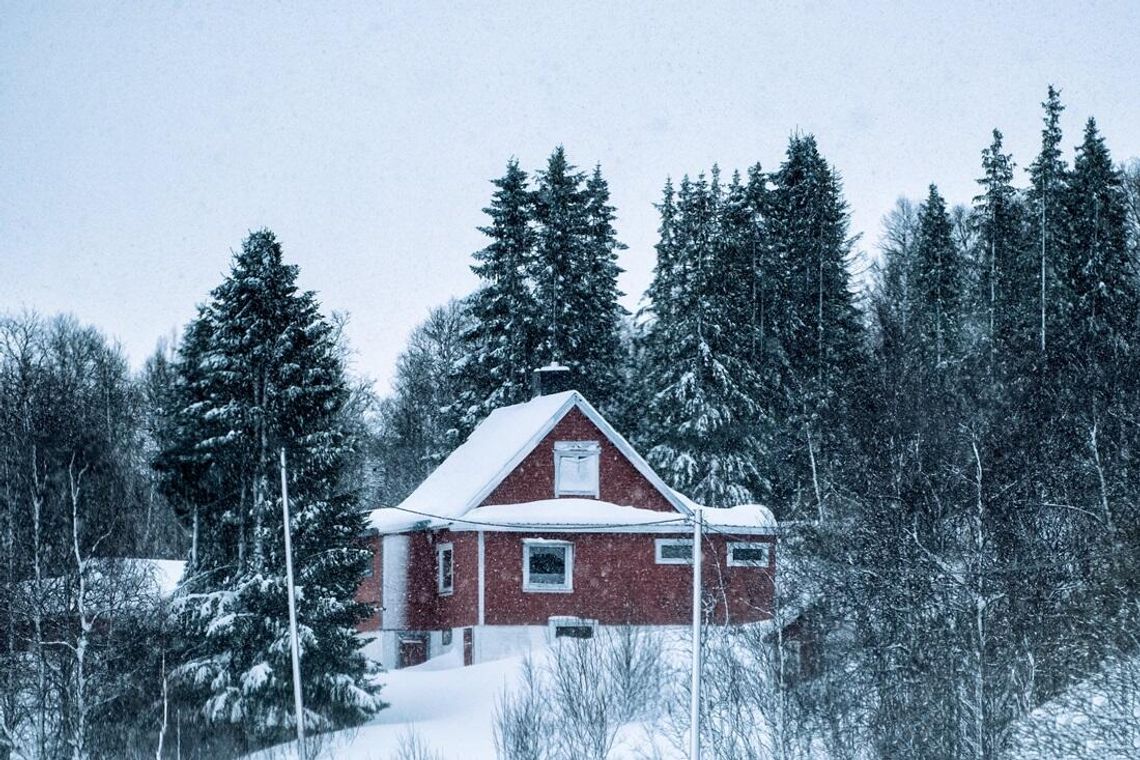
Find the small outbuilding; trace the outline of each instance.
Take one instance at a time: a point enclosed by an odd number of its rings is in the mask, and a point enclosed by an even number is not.
[[[701,508],[705,517],[702,566],[708,623],[737,624],[770,619],[776,568],[776,524],[770,512],[759,504],[707,510],[668,487],[631,445],[576,391],[570,390],[493,411],[451,455],[400,505],[372,511],[368,540],[374,554],[370,573],[358,593],[359,600],[373,605],[376,612],[360,629],[377,639],[370,648],[387,668],[406,667],[461,645],[466,664],[502,657],[542,640],[564,636],[591,637],[599,625],[672,626],[691,620],[692,578],[692,515]]]

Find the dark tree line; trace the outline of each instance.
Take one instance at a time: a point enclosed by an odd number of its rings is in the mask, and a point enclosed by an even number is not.
[[[492,380],[463,405],[470,425],[493,406],[525,400],[527,371],[555,359],[603,379],[612,368],[628,381],[605,386],[604,407],[674,486],[713,507],[758,500],[770,505],[795,537],[796,558],[822,590],[811,604],[812,625],[825,633],[818,676],[787,687],[802,725],[839,753],[903,757],[994,757],[1006,750],[1016,720],[1121,653],[1134,653],[1140,586],[1134,559],[1140,555],[1137,470],[1140,313],[1140,171],[1116,166],[1092,118],[1070,159],[1065,156],[1059,92],[1050,87],[1045,101],[1040,154],[1029,164],[1024,185],[997,129],[982,152],[973,204],[950,208],[934,184],[920,203],[904,200],[886,217],[874,283],[858,295],[851,278],[853,246],[840,179],[811,136],[795,135],[775,172],[754,167],[725,181],[717,168],[663,189],[655,275],[636,319],[621,321],[616,289],[601,290],[609,305],[588,311],[564,308],[564,278],[540,279],[566,269],[567,237],[551,212],[533,210],[561,195],[545,185],[564,175],[560,150],[532,192],[525,174],[512,162],[488,209],[490,245],[475,256],[483,287],[460,307],[465,337],[426,350]],[[566,316],[601,313],[619,327],[600,364],[573,348],[595,329]],[[391,404],[411,409],[410,383],[462,376],[438,364],[423,372],[410,368],[410,352]],[[462,438],[437,434],[416,459],[425,473]],[[616,246],[579,247],[579,272],[591,254],[610,267]],[[558,355],[552,336],[526,338],[530,324],[557,326]],[[410,481],[386,492],[393,501],[415,485]],[[434,430],[450,427],[445,415],[430,415]]]

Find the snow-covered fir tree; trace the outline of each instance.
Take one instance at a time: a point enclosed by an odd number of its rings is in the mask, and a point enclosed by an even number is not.
[[[623,370],[627,360],[620,333],[622,321],[628,314],[618,301],[623,294],[618,287],[618,278],[624,270],[618,265],[618,254],[628,247],[619,241],[614,226],[617,211],[610,203],[609,187],[598,164],[585,184],[586,206],[586,249],[585,276],[582,281],[582,303],[585,308],[578,328],[579,356],[586,373],[581,380],[582,390],[591,398],[597,398],[601,408],[615,411],[623,384]]]
[[[356,544],[365,526],[350,484],[341,480],[353,442],[343,413],[349,394],[331,326],[320,314],[315,294],[297,290],[298,267],[284,263],[281,247],[269,230],[251,233],[235,256],[229,274],[187,330],[179,356],[180,397],[174,433],[160,462],[168,492],[182,501],[195,539],[177,608],[183,654],[175,673],[181,696],[202,728],[200,739],[220,753],[242,751],[288,737],[294,731],[278,449],[287,451],[306,721],[310,732],[358,724],[382,707],[371,667],[360,652],[354,626],[368,611],[353,599],[369,555]]]
[[[513,158],[508,164],[505,175],[492,183],[496,186],[490,205],[484,210],[491,222],[479,230],[492,241],[474,255],[476,262],[471,268],[480,279],[480,287],[468,300],[469,319],[463,336],[464,356],[456,362],[458,399],[453,403],[455,432],[452,449],[494,408],[527,400],[530,389],[530,373],[535,368],[541,316],[531,280],[534,258],[535,234],[532,224],[534,196],[530,190],[526,173]]]
[[[677,489],[710,506],[727,506],[754,501],[765,487],[757,467],[768,422],[762,415],[760,382],[749,363],[738,356],[732,314],[738,304],[724,297],[724,273],[737,266],[729,258],[738,250],[727,244],[722,227],[725,202],[716,169],[710,182],[702,175],[694,182],[684,178],[674,207],[671,186],[667,185],[663,202],[657,267],[650,293],[656,296],[647,338],[648,375],[643,379],[653,394],[647,407],[642,436],[651,446],[647,458]]]
[[[624,361],[620,337],[622,310],[616,279],[622,270],[617,266],[617,252],[624,247],[617,239],[613,226],[614,210],[609,203],[609,189],[598,167],[589,180],[569,163],[561,145],[551,155],[544,170],[539,173],[534,195],[534,222],[536,233],[536,248],[531,272],[541,325],[535,356],[539,364],[557,362],[569,367],[578,387],[605,413],[615,401],[621,376],[620,366]]]
[[[844,435],[850,429],[848,413],[865,370],[862,325],[850,282],[849,260],[853,243],[848,235],[848,212],[838,175],[821,155],[813,135],[791,137],[784,162],[772,178],[774,184],[767,221],[773,254],[784,268],[783,287],[785,304],[774,328],[779,336],[786,366],[781,373],[776,449],[770,469],[779,481],[778,498],[794,511],[806,510],[823,519],[841,476],[837,466],[856,467],[858,451]]]
[[[1033,301],[1027,300],[1027,294],[1036,295],[1036,269],[1026,262],[1024,238],[1024,209],[1017,191],[1012,184],[1015,164],[1010,154],[1004,153],[1004,135],[995,128],[991,145],[982,151],[983,176],[978,181],[982,191],[974,199],[973,218],[977,233],[978,296],[985,319],[983,326],[987,343],[985,357],[990,378],[1001,383],[1007,374],[1018,374],[1013,368],[1027,354],[1023,349],[1028,334],[1024,328],[1033,318],[1026,310]]]
[[[965,319],[964,276],[964,264],[957,248],[952,239],[951,223],[945,202],[935,186],[931,185],[928,197],[919,213],[917,238],[908,278],[910,303],[907,311],[911,318],[912,335],[918,342],[919,350],[932,360],[935,369],[960,358],[960,341]]]
[[[1029,211],[1033,219],[1039,250],[1038,272],[1039,296],[1039,350],[1043,354],[1047,351],[1049,322],[1057,322],[1057,310],[1063,294],[1053,292],[1056,288],[1055,280],[1058,264],[1062,264],[1060,247],[1065,242],[1068,223],[1065,205],[1065,187],[1068,171],[1062,158],[1060,116],[1065,107],[1061,104],[1059,91],[1050,85],[1042,106],[1045,112],[1040,153],[1029,168],[1031,183],[1027,193]]]

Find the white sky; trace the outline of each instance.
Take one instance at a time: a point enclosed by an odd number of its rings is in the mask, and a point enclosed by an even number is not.
[[[1094,114],[1117,160],[1140,154],[1140,3],[1035,3],[1031,12],[1003,3],[849,3],[425,3],[44,3],[0,1],[0,310],[67,311],[119,338],[137,366],[160,338],[180,328],[227,271],[229,256],[250,229],[269,226],[302,269],[302,286],[318,291],[326,310],[349,311],[358,370],[376,378],[383,392],[408,333],[432,306],[474,288],[469,255],[485,243],[475,227],[509,156],[533,172],[559,142],[582,169],[600,161],[618,208],[628,306],[650,282],[657,220],[654,204],[666,176],[697,172],[718,161],[726,173],[756,162],[775,169],[793,129],[817,134],[822,151],[843,174],[856,232],[865,232],[864,249],[873,249],[882,216],[901,194],[920,199],[933,180],[953,202],[969,202],[991,128],[1001,127],[1020,167],[1028,166],[1039,144],[1040,102],[1050,81],[1063,90],[1065,145],[1076,145],[1085,118]]]

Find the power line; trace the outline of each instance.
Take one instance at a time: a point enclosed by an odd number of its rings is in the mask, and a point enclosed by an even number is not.
[[[656,521],[629,523],[602,524],[596,523],[509,523],[484,520],[474,520],[466,518],[441,515],[394,506],[385,508],[451,523],[460,523],[477,526],[537,530],[586,530],[590,529],[603,532],[617,528],[651,527],[667,525],[681,527],[689,525],[690,518],[683,516]]]

